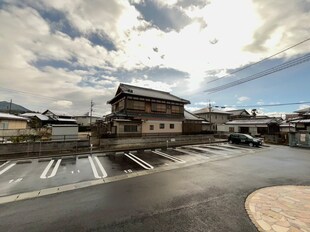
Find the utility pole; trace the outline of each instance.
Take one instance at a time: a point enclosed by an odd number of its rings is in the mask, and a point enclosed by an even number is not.
[[[12,99],[10,100],[9,109],[9,115],[11,113],[12,103]]]
[[[212,108],[210,100],[209,101],[209,105],[208,110],[209,108],[210,122],[210,130],[213,131],[212,122],[211,123],[212,117]]]
[[[92,115],[94,104],[93,100],[91,100],[90,109],[90,126],[91,128],[92,120]]]

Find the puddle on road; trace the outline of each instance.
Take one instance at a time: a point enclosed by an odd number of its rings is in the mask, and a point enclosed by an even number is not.
[[[142,170],[143,168],[133,161],[124,155],[122,154],[119,155],[115,154],[111,154],[104,157],[104,156],[97,157],[100,159],[101,162],[103,160],[103,163],[109,162],[108,166],[113,170],[121,171],[130,169],[133,170]],[[103,158],[107,157],[107,159],[105,159]]]
[[[63,158],[60,164],[62,166],[72,165],[76,165],[77,161],[75,157],[72,157],[68,158]],[[55,161],[57,161],[56,159]]]

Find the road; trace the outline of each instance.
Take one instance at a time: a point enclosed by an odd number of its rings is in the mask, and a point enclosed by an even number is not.
[[[244,202],[248,194],[259,188],[276,185],[310,185],[310,154],[309,150],[298,149],[276,146],[264,149],[259,149],[254,152],[245,152],[237,156],[229,156],[225,159],[213,160],[199,164],[166,171],[159,172],[114,182],[37,198],[0,205],[0,231],[116,231],[257,231],[248,217],[244,208]]]

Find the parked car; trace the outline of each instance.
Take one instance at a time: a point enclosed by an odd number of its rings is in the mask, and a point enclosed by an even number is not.
[[[247,134],[235,133],[231,134],[230,134],[228,138],[228,142],[232,144],[233,143],[239,144],[240,143],[247,144],[252,147],[254,146],[258,146],[257,147],[262,145],[262,140],[260,139],[254,138],[251,136]]]

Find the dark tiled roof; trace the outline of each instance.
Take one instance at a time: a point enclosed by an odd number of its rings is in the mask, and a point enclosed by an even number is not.
[[[148,88],[141,87],[135,86],[130,85],[121,83],[119,87],[121,89],[122,93],[125,93],[129,95],[146,97],[158,99],[167,100],[184,103],[185,104],[190,104],[190,101],[183,99],[173,95],[168,92],[161,91]],[[109,103],[116,97],[118,96],[116,95],[115,97],[108,102]]]

